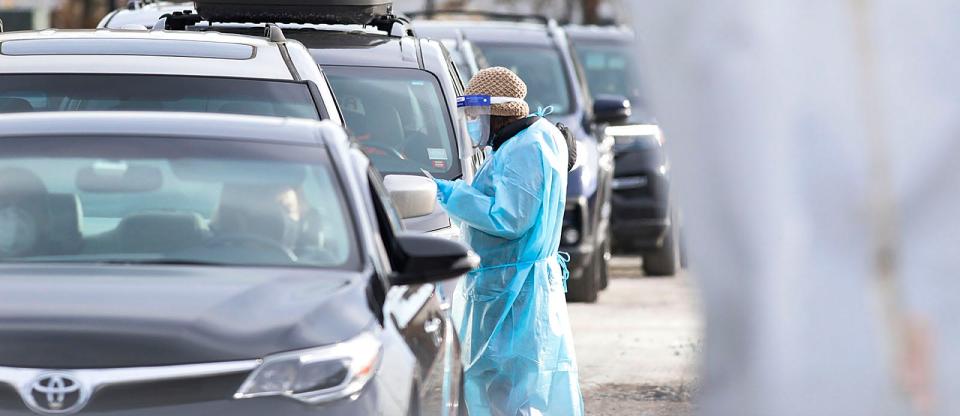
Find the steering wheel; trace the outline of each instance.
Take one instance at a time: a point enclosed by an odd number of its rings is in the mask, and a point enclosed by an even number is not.
[[[210,248],[217,248],[234,246],[255,247],[266,249],[264,252],[281,257],[286,261],[295,262],[298,260],[296,255],[289,249],[275,241],[264,237],[248,234],[239,234],[233,233],[231,234],[224,234],[215,236],[205,242],[204,246]]]

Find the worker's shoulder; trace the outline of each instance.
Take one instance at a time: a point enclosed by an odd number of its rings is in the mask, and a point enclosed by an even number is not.
[[[528,128],[525,132],[531,135],[536,136],[541,139],[539,142],[538,146],[542,146],[546,144],[552,144],[561,141],[561,142],[565,141],[563,134],[557,126],[552,122],[545,118],[541,117],[540,119]],[[552,145],[548,147],[554,148]]]
[[[511,155],[510,159],[523,158],[531,159],[535,160],[540,158],[546,153],[552,154],[556,152],[557,142],[563,140],[562,135],[556,127],[548,120],[541,118],[529,127],[518,133],[515,137],[508,141],[511,145],[509,151]]]

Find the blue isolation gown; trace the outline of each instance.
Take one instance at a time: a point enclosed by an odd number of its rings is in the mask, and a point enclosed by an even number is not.
[[[461,281],[453,297],[453,312],[458,328],[465,364],[465,400],[471,416],[501,416],[536,415],[579,416],[584,412],[565,298],[565,270],[558,253],[567,184],[567,149],[561,133],[547,120],[540,120],[503,144],[484,164],[471,186],[459,180],[441,190],[441,204],[452,218],[460,223],[465,240],[481,258],[481,267]]]

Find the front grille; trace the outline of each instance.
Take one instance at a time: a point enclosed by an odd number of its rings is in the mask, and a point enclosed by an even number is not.
[[[615,194],[625,198],[634,199],[643,199],[664,200],[668,199],[669,193],[669,184],[667,179],[662,175],[647,172],[638,174],[630,175],[629,180],[625,178],[616,178],[625,183],[641,183],[643,185],[627,186],[614,190]]]
[[[111,385],[104,386],[93,395],[85,410],[94,411],[107,411],[144,408],[175,404],[183,404],[230,399],[249,375],[249,371],[239,373],[184,379],[149,382]]]

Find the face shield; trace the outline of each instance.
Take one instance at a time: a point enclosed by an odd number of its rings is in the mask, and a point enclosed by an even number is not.
[[[466,128],[466,134],[477,148],[487,146],[491,135],[490,117],[491,115],[491,106],[497,104],[503,104],[513,102],[523,102],[523,100],[515,97],[493,97],[486,95],[466,95],[457,98],[458,113]]]

